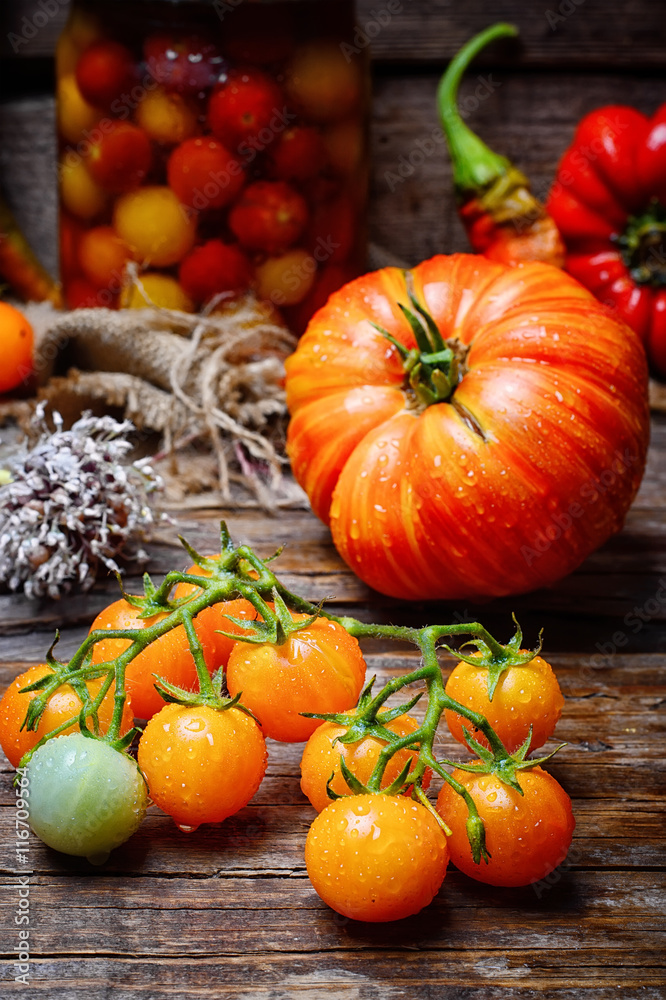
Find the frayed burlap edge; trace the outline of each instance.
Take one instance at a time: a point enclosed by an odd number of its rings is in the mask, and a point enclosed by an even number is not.
[[[285,505],[306,505],[305,495],[282,475],[286,462],[284,449],[287,415],[284,387],[284,361],[297,342],[272,308],[248,295],[216,306],[218,311],[197,315],[159,308],[132,310],[81,309],[54,316],[38,336],[35,354],[39,399],[46,399],[50,407],[72,413],[90,406],[118,410],[141,431],[160,434],[162,451],[171,455],[194,441],[210,443],[216,459],[219,496],[226,504],[234,501],[230,484],[240,484],[252,499],[241,506],[261,506],[268,510]],[[5,410],[25,422],[34,405],[25,401]]]

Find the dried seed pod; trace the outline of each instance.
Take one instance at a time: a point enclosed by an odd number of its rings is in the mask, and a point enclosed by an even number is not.
[[[30,598],[48,596],[55,599],[75,588],[90,589],[100,565],[118,572],[117,555],[139,555],[137,543],[156,520],[148,496],[163,485],[145,459],[129,464],[122,464],[133,446],[126,436],[134,429],[130,421],[119,422],[108,416],[94,417],[86,413],[68,430],[64,430],[62,417],[56,412],[51,415],[57,430],[51,434],[44,417],[45,404],[39,405],[32,420],[35,444],[12,457],[6,466],[12,480],[0,486],[0,582]]]

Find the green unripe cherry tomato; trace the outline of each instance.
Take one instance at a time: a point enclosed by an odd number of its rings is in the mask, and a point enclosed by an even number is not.
[[[76,733],[51,739],[37,750],[27,766],[26,773],[29,783],[30,825],[38,837],[50,847],[67,854],[87,857],[92,863],[99,864],[106,860],[111,850],[123,843],[135,832],[143,818],[147,807],[147,791],[145,782],[136,765],[129,757],[99,740]]]

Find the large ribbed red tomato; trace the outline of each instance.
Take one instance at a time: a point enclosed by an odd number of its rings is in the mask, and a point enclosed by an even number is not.
[[[513,268],[472,255],[435,256],[409,272],[390,267],[354,280],[333,295],[314,316],[295,353],[287,361],[287,399],[292,416],[287,443],[293,469],[319,517],[329,522],[337,550],[361,579],[381,592],[407,599],[497,596],[528,591],[561,579],[621,527],[643,474],[649,428],[646,361],[638,337],[573,279],[552,266],[534,263]],[[423,311],[420,347],[400,304],[417,313],[415,301]],[[459,355],[458,375],[437,345],[444,339]],[[404,348],[400,350],[373,325],[384,328]],[[439,399],[427,406],[428,392]],[[446,390],[446,371],[454,389]],[[412,366],[411,383],[404,366]]]

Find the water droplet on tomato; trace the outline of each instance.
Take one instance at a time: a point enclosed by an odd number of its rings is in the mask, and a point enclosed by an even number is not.
[[[111,853],[107,851],[93,854],[87,856],[87,860],[94,865],[100,865],[105,863],[108,859]]]
[[[205,722],[200,719],[192,719],[186,723],[184,728],[191,732],[201,732],[205,727]]]
[[[177,824],[178,829],[185,833],[190,833],[195,831],[199,826],[195,825]]]

